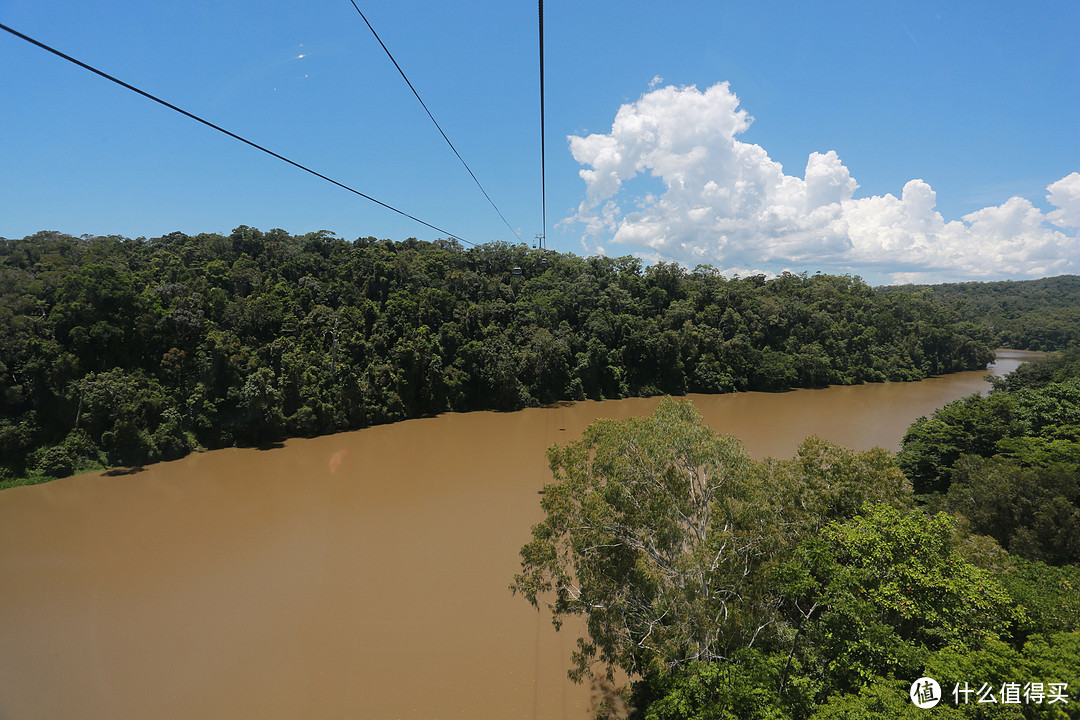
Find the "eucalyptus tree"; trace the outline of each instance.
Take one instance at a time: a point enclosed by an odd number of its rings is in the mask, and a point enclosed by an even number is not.
[[[781,537],[774,493],[736,438],[719,435],[702,422],[690,403],[664,398],[653,416],[623,420],[598,420],[586,430],[582,439],[547,451],[556,482],[547,486],[541,502],[548,518],[533,528],[533,540],[522,548],[522,569],[511,588],[535,605],[549,604],[557,628],[567,615],[586,615],[588,635],[579,639],[572,675],[581,678],[593,660],[635,674],[691,662],[723,660],[734,648],[753,645],[775,618],[776,605],[756,569],[771,557]]]

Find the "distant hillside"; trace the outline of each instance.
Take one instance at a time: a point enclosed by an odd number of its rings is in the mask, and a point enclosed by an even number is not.
[[[896,292],[918,294],[939,300],[961,317],[983,324],[995,335],[998,346],[1018,349],[1041,350],[1060,350],[1080,344],[1080,276],[1065,275],[1056,277],[1021,281],[971,282],[934,285],[910,285],[887,289]]]
[[[231,235],[174,233],[160,238],[72,237],[46,231],[20,240],[0,240],[0,473],[13,477],[62,475],[83,469],[176,458],[196,448],[261,443],[289,436],[320,434],[451,410],[512,409],[562,400],[746,390],[913,379],[987,365],[995,339],[983,325],[959,316],[929,293],[878,292],[852,276],[796,275],[727,279],[708,266],[689,271],[670,263],[646,267],[636,258],[582,257],[502,244],[465,249],[456,243],[361,239],[352,243],[323,232],[297,236],[240,226]]]

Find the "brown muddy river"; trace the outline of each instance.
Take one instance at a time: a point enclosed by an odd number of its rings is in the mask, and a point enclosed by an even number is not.
[[[573,685],[564,675],[574,636],[554,632],[547,620],[506,590],[518,565],[517,551],[540,516],[537,491],[549,478],[544,452],[549,445],[575,439],[594,418],[650,414],[656,398],[583,403],[511,413],[451,414],[313,439],[290,440],[276,450],[232,449],[203,453],[122,476],[87,475],[0,492],[0,720],[321,718],[424,719],[588,718],[605,688]],[[895,451],[908,424],[952,399],[987,389],[981,370],[913,383],[879,384],[788,392],[691,397],[710,425],[740,437],[754,456],[790,456],[803,437],[813,434],[860,449],[879,445]],[[1001,352],[997,372],[1009,371],[1030,354]]]

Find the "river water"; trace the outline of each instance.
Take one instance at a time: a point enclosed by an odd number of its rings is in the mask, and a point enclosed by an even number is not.
[[[219,449],[125,474],[91,474],[0,492],[0,720],[87,718],[122,719],[312,718],[423,719],[587,718],[610,690],[602,682],[575,686],[565,678],[574,627],[555,634],[547,619],[507,591],[531,526],[541,518],[537,491],[550,479],[544,452],[548,446],[577,438],[592,419],[650,414],[659,400],[655,398],[582,403],[510,413],[449,414],[312,439],[287,440],[280,449]],[[859,449],[881,446],[895,451],[908,424],[952,399],[988,389],[981,371],[911,382],[781,392],[690,397],[715,429],[741,437],[751,455],[788,457],[810,433]],[[1032,354],[1000,351],[996,372],[1007,372]]]

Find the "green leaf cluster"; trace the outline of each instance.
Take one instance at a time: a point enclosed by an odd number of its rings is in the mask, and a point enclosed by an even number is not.
[[[936,502],[967,519],[970,532],[991,537],[1012,554],[1053,564],[1080,563],[1080,361],[1075,350],[1032,362],[999,382],[990,396],[973,396],[954,402],[913,424],[905,435],[898,461],[919,492],[943,494]]]
[[[522,548],[522,569],[511,588],[535,605],[549,604],[557,627],[567,614],[586,617],[589,637],[580,638],[574,673],[581,678],[593,661],[641,675],[698,661],[720,661],[745,648],[774,644],[793,631],[784,615],[786,600],[776,592],[782,568],[787,568],[786,584],[814,587],[819,581],[804,573],[812,565],[806,557],[794,565],[778,564],[829,523],[851,518],[864,503],[898,512],[910,502],[910,486],[884,451],[856,452],[810,437],[791,461],[753,461],[734,438],[718,435],[705,424],[689,402],[665,398],[651,417],[598,421],[587,429],[582,439],[548,451],[555,482],[547,486],[541,502],[547,519],[533,528],[533,541]]]
[[[178,457],[194,448],[260,444],[454,410],[513,409],[561,400],[728,391],[922,378],[932,374],[983,367],[992,357],[989,332],[962,320],[935,300],[875,291],[856,277],[829,275],[725,278],[708,266],[689,271],[665,262],[647,267],[634,258],[579,257],[499,243],[466,249],[451,241],[344,240],[324,231],[299,236],[241,226],[228,235],[173,233],[159,238],[73,237],[51,232],[0,242],[0,477],[54,476],[102,465],[136,464]]]
[[[571,614],[583,617],[587,631],[579,640],[572,676],[580,679],[596,665],[619,669],[635,678],[631,701],[638,720],[698,720],[921,717],[907,695],[912,681],[927,674],[938,679],[947,694],[956,683],[1069,683],[1072,705],[945,704],[933,712],[943,717],[1076,717],[1080,684],[1080,566],[1056,567],[1006,554],[992,539],[973,533],[974,521],[920,508],[893,457],[883,451],[857,452],[810,437],[790,461],[748,459],[735,439],[714,434],[687,402],[667,398],[652,417],[596,421],[578,441],[548,451],[555,481],[544,490],[545,520],[534,527],[532,541],[521,549],[522,569],[511,588],[534,604],[551,607],[556,628]]]
[[[1080,276],[1067,275],[1026,281],[966,282],[935,285],[910,285],[891,288],[891,292],[920,295],[934,299],[954,309],[961,317],[970,318],[993,333],[997,347],[1031,350],[1063,350],[1080,345]]]

